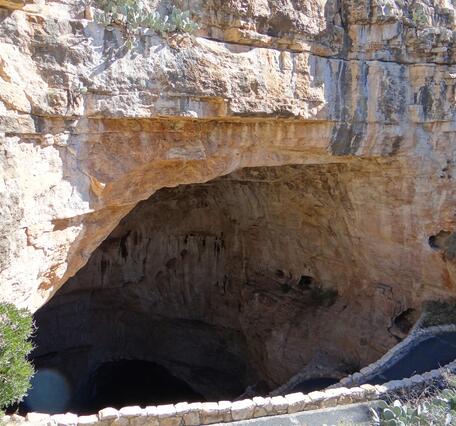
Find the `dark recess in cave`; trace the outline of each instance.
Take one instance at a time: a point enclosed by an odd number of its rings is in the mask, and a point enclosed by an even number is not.
[[[324,377],[319,377],[317,378],[313,378],[302,381],[296,384],[293,388],[289,390],[289,393],[299,392],[308,393],[312,392],[316,390],[320,390],[339,382],[338,378]]]
[[[298,283],[298,285],[301,289],[308,290],[309,290],[314,280],[313,277],[305,275],[302,275]]]
[[[195,391],[184,381],[177,378],[168,372],[164,367],[151,362],[136,360],[121,360],[103,364],[90,376],[87,391],[83,393],[88,396],[82,400],[78,411],[92,413],[109,406],[119,409],[125,406],[136,405],[144,406],[175,403],[177,401],[197,402],[206,400],[203,396]]]
[[[408,333],[416,322],[419,316],[419,312],[414,309],[406,309],[394,319],[394,325],[404,334]]]
[[[95,413],[104,408],[111,407],[118,409],[127,406],[139,405],[145,407],[151,405],[169,404],[178,401],[196,402],[205,401],[204,396],[196,392],[184,381],[174,376],[165,368],[155,363],[141,360],[118,360],[104,363],[98,366],[88,378],[86,384],[82,388],[75,390],[65,384],[64,376],[56,370],[38,370],[37,376],[39,380],[34,380],[33,386],[28,395],[19,407],[19,413],[24,414],[31,411],[49,413],[59,413],[67,410],[81,415]],[[9,411],[13,412],[18,407],[12,407]]]

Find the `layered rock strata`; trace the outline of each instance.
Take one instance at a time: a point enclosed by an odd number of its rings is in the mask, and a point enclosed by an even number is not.
[[[454,93],[456,70],[454,64],[455,6],[447,0],[389,1],[217,1],[203,2],[194,0],[177,5],[192,10],[201,27],[196,36],[143,36],[132,50],[124,50],[121,31],[109,31],[84,17],[84,7],[76,2],[53,2],[25,4],[2,1],[0,33],[1,218],[0,247],[1,298],[32,309],[38,308],[86,263],[95,249],[134,206],[160,188],[207,181],[246,167],[260,167],[293,164],[321,165],[333,163],[365,170],[376,165],[377,178],[345,195],[348,199],[359,197],[356,202],[377,201],[357,210],[357,227],[346,246],[346,275],[340,279],[374,289],[379,285],[401,288],[399,297],[445,297],[454,292],[455,268],[451,249],[430,247],[429,237],[454,232]],[[360,262],[369,266],[369,275],[357,269]],[[165,10],[168,3],[157,1],[157,7]],[[358,252],[362,240],[369,250]],[[372,232],[376,240],[368,241]]]

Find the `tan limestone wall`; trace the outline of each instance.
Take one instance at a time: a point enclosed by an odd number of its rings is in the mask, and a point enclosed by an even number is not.
[[[410,247],[418,244],[424,252],[428,236],[455,229],[453,210],[454,126],[454,7],[439,0],[411,2],[354,1],[332,1],[253,1],[249,2],[180,2],[194,12],[203,29],[194,37],[145,35],[131,52],[117,51],[123,42],[120,31],[108,32],[86,18],[80,2],[38,2],[16,10],[10,3],[2,2],[0,33],[0,175],[1,212],[0,266],[1,298],[35,310],[86,263],[93,251],[135,204],[162,187],[206,181],[244,167],[344,162],[350,157],[374,159],[396,157],[407,166],[405,174],[415,177],[415,192],[409,204],[425,206],[425,211],[408,219],[413,237]],[[456,274],[452,259],[443,253],[430,252],[419,262],[424,265],[439,258],[438,265],[425,270],[421,283],[436,297],[451,294]],[[401,183],[394,189],[384,187],[385,198],[401,192]],[[415,9],[424,11],[426,22],[416,19]],[[82,94],[74,90],[81,85],[88,90]],[[167,8],[167,1],[157,2],[158,7]],[[395,174],[386,166],[383,175]]]

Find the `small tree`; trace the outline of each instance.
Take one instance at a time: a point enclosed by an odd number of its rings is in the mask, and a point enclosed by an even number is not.
[[[21,401],[30,387],[30,380],[34,373],[34,368],[27,358],[33,348],[30,338],[34,329],[32,316],[30,312],[24,309],[18,309],[14,305],[6,303],[0,303],[0,410],[5,408],[10,405]]]

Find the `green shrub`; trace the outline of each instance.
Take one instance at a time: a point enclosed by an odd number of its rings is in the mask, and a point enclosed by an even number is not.
[[[424,308],[423,316],[419,325],[423,328],[425,328],[437,325],[456,324],[456,303],[453,299],[445,302],[441,301],[429,301],[425,303]]]
[[[428,19],[423,9],[416,9],[412,11],[412,20],[413,24],[417,27],[423,27],[428,25]]]
[[[418,401],[408,401],[404,402],[397,400],[390,404],[381,400],[378,409],[371,409],[373,424],[376,426],[430,426],[456,425],[456,392],[454,388],[449,388],[442,390],[435,390],[434,394]]]
[[[312,302],[316,305],[321,306],[328,307],[332,306],[335,302],[338,296],[338,291],[334,289],[330,288],[324,288],[320,286],[316,286],[311,288],[310,294]]]
[[[284,284],[280,284],[280,287],[283,293],[288,293],[292,290],[292,286],[288,283],[282,283]]]
[[[138,35],[141,29],[147,29],[161,35],[166,33],[179,32],[192,33],[200,27],[191,20],[189,11],[183,11],[173,6],[169,15],[161,15],[157,11],[153,11],[148,0],[94,0],[96,8],[100,8],[95,13],[95,20],[106,27],[118,26],[122,28],[126,34],[127,38],[131,43],[134,37]]]
[[[13,304],[0,303],[0,409],[5,408],[10,405],[21,401],[30,387],[30,380],[34,373],[33,367],[27,357],[32,350],[33,346],[29,339],[33,331],[33,322],[31,313],[26,310],[16,308]]]
[[[395,400],[392,404],[388,404],[384,401],[380,401],[380,405],[378,410],[371,409],[374,426],[409,426],[426,425],[428,424],[426,420],[424,410],[426,409],[421,405],[419,405],[415,408],[410,407],[398,400]]]

